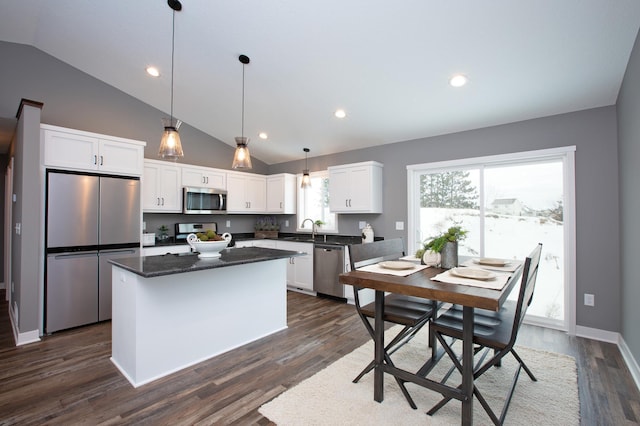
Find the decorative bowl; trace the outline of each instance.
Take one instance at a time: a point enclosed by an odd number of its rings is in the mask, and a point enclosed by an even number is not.
[[[194,233],[187,235],[187,242],[193,250],[199,253],[198,258],[217,258],[221,256],[220,251],[226,248],[230,242],[232,238],[231,234],[225,233],[221,236],[225,240],[217,241],[201,241]]]

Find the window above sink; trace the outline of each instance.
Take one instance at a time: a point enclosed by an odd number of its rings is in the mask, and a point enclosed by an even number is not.
[[[331,213],[329,209],[329,202],[330,198],[329,189],[329,171],[310,172],[311,186],[307,188],[301,188],[301,181],[302,175],[298,175],[297,179],[298,203],[296,232],[307,232],[311,233],[312,230],[309,223],[305,224],[306,228],[301,227],[305,218],[310,218],[315,222],[319,220],[324,223],[316,229],[316,233],[338,233],[338,228],[337,217],[335,213]]]

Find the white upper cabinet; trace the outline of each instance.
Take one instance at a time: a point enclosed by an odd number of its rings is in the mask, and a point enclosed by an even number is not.
[[[41,125],[44,148],[44,160],[45,166],[72,170],[89,171],[131,176],[140,176],[143,172],[144,152],[145,142],[136,141],[48,125]]]
[[[144,212],[182,212],[182,195],[181,172],[180,166],[167,162],[155,160],[144,160],[144,173],[142,181],[142,200]]]
[[[267,202],[266,212],[274,214],[296,214],[296,176],[292,174],[287,174],[283,173],[266,177],[266,183],[267,187],[266,191],[267,195]]]
[[[371,161],[359,163],[328,167],[329,175],[330,211],[337,213],[382,213],[382,178],[383,164],[376,162]]]
[[[227,174],[227,213],[262,213],[266,212],[266,176],[239,172],[236,173],[231,172]]]
[[[182,168],[182,186],[218,189],[226,190],[226,175],[225,171],[208,168],[204,167],[192,166],[183,165]]]

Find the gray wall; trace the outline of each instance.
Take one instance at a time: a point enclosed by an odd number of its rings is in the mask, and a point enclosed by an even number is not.
[[[0,56],[3,60],[0,69],[0,117],[14,118],[21,99],[25,98],[44,103],[42,114],[43,123],[138,140],[146,141],[145,157],[156,159],[163,128],[162,119],[168,115],[106,84],[31,46],[0,42]],[[179,129],[185,154],[183,163],[226,169],[230,169],[233,157],[234,148],[201,132],[185,123]],[[266,163],[253,159],[253,173],[265,173],[267,169]]]
[[[309,167],[312,171],[324,169],[328,166],[370,160],[378,161],[384,164],[384,213],[379,215],[339,215],[339,231],[352,234],[358,232],[358,221],[365,220],[371,224],[376,234],[386,238],[401,237],[407,241],[407,231],[395,231],[395,221],[407,221],[406,165],[549,148],[576,145],[577,275],[577,325],[612,331],[620,331],[620,305],[618,195],[616,110],[614,106],[606,107],[447,135],[392,144],[320,157],[309,158]],[[269,173],[300,172],[305,164],[304,160],[269,166]],[[594,293],[596,302],[596,307],[585,307],[582,302],[584,293]],[[611,265],[605,269],[601,265]]]
[[[620,210],[622,282],[622,336],[633,354],[636,360],[640,360],[640,310],[636,304],[640,299],[640,278],[637,273],[637,256],[640,251],[640,225],[638,221],[640,214],[640,194],[638,188],[640,180],[640,40],[640,34],[637,39],[631,56],[617,103],[619,142],[620,192],[621,206]]]
[[[577,321],[579,325],[613,331],[621,331],[621,312],[619,265],[618,169],[616,111],[614,106],[436,137],[416,140],[327,156],[309,158],[310,170],[326,169],[329,165],[375,160],[385,164],[384,179],[385,194],[384,215],[340,215],[339,228],[343,234],[359,234],[359,220],[370,222],[378,235],[388,238],[398,236],[407,239],[406,231],[395,231],[394,222],[407,220],[406,165],[443,160],[576,145],[577,247]],[[44,102],[42,122],[148,141],[145,157],[155,158],[160,136],[163,113],[31,47],[0,42],[0,52],[5,64],[0,69],[0,116],[12,116],[22,97]],[[188,127],[181,128],[186,154],[184,162],[228,169],[232,156],[233,148]],[[269,166],[256,162],[254,171],[258,173],[301,172],[304,160]],[[584,292],[595,293],[596,307],[585,308],[581,302]],[[243,217],[237,232],[244,232],[251,222]],[[149,218],[155,224],[157,215]]]

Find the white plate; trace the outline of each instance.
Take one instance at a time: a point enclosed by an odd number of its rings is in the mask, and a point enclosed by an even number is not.
[[[453,268],[448,271],[453,275],[460,277],[481,280],[487,280],[495,278],[497,276],[493,273],[485,270],[469,268]]]
[[[415,266],[415,264],[410,262],[404,261],[382,261],[384,262],[380,262],[377,264],[383,268],[397,270],[402,270],[413,269]]]
[[[508,264],[510,262],[501,259],[489,258],[481,258],[479,259],[473,259],[474,263],[481,264],[479,265],[495,266],[502,267]]]

